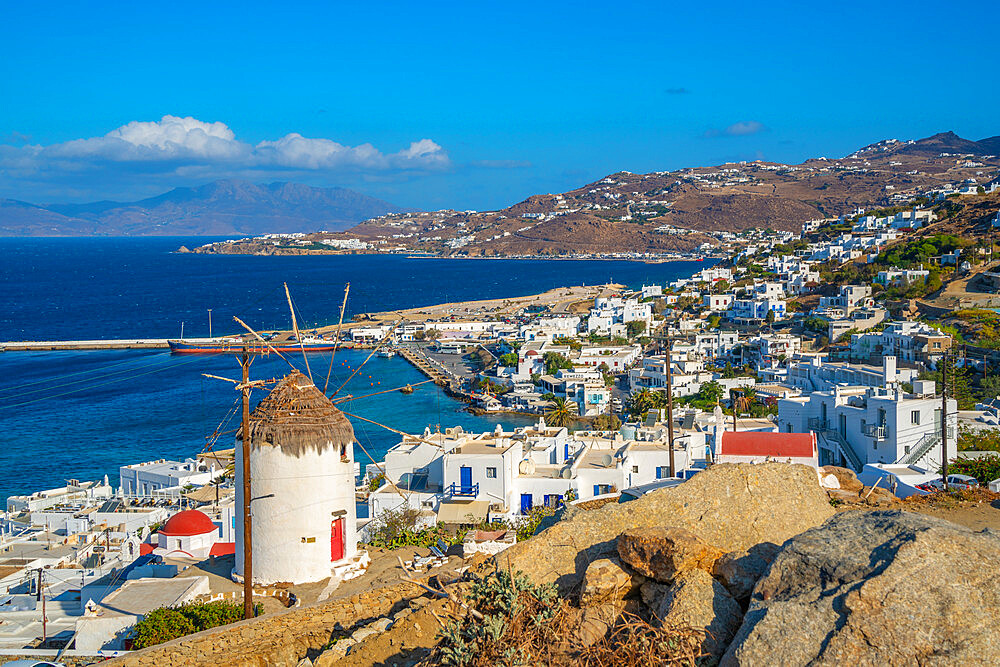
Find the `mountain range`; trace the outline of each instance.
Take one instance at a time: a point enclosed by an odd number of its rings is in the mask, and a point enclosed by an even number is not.
[[[0,236],[137,236],[168,235],[251,235],[313,231],[319,229],[334,231],[347,229],[361,221],[388,213],[413,211],[345,188],[318,188],[300,184],[279,182],[261,185],[235,180],[219,180],[197,187],[177,188],[158,196],[133,202],[104,201],[81,204],[58,204],[43,206],[10,199],[0,199]]]
[[[194,188],[177,188],[160,196],[129,203],[107,201],[43,206],[0,198],[0,236],[181,235],[223,235],[252,236],[270,233],[343,232],[388,247],[407,237],[418,250],[466,255],[558,254],[600,252],[686,250],[706,242],[703,232],[737,231],[753,227],[798,230],[804,220],[839,215],[857,207],[886,206],[910,200],[924,191],[973,179],[980,184],[997,178],[1000,165],[1000,135],[973,142],[948,131],[915,141],[884,140],[864,147],[842,158],[816,157],[797,164],[754,161],[640,174],[622,171],[562,194],[538,194],[498,211],[454,212],[409,216],[412,211],[344,188],[318,188],[292,183],[257,184],[225,179]],[[239,245],[224,251],[241,252],[247,249]]]

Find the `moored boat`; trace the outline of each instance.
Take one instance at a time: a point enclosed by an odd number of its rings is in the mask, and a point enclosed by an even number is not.
[[[308,352],[331,352],[337,347],[335,341],[320,339],[310,339],[304,338],[301,342],[293,340],[283,341],[269,341],[267,345],[256,339],[248,339],[248,344],[250,354],[265,354],[272,351],[286,353],[303,351]],[[243,339],[234,337],[207,341],[199,341],[195,342],[180,340],[168,340],[168,345],[172,353],[183,354],[213,354],[242,351],[244,343]]]

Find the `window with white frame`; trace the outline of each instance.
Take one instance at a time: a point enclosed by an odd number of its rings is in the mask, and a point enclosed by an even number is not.
[[[497,467],[486,467],[486,477],[489,479],[495,479],[497,476]]]
[[[920,425],[920,410],[912,410],[911,413],[911,423],[915,425]]]

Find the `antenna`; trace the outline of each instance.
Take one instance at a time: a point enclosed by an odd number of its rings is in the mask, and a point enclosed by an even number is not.
[[[605,454],[602,458],[602,465],[607,468],[612,466],[614,462],[614,458],[609,454]]]

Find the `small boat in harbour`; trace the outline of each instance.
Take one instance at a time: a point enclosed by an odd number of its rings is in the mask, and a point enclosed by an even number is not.
[[[392,348],[386,347],[388,348],[383,348],[379,350],[376,354],[380,357],[385,358],[391,358],[396,356],[396,351]]]

